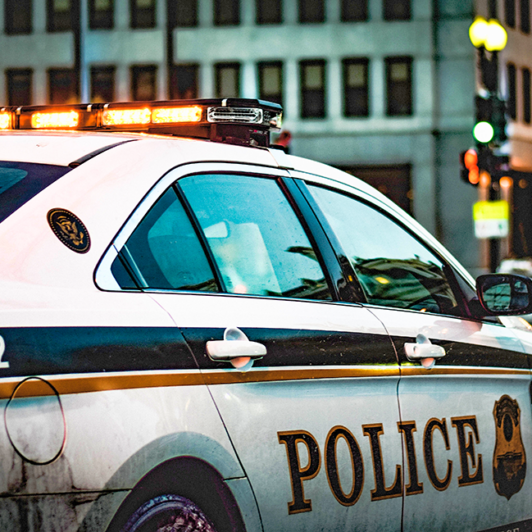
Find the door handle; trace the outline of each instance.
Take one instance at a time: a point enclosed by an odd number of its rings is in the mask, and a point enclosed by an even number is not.
[[[446,355],[445,349],[440,346],[432,344],[430,340],[424,334],[418,334],[415,343],[405,343],[404,346],[406,356],[408,360],[412,362],[419,361],[427,369],[431,369],[434,365],[436,359],[440,359]]]
[[[208,341],[206,345],[206,350],[209,357],[214,361],[219,361],[230,362],[235,368],[242,369],[252,360],[260,359],[267,354],[267,349],[263,344],[256,342],[249,341],[246,335],[239,329],[235,327],[231,327],[224,330],[224,340],[218,340]]]

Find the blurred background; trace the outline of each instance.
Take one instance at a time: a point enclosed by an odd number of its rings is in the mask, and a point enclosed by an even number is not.
[[[292,154],[309,157],[348,171],[378,188],[432,232],[474,275],[497,268],[503,259],[532,256],[532,150],[531,97],[532,41],[530,0],[0,0],[0,106],[210,97],[262,98],[284,105],[282,140]],[[472,22],[480,20],[501,25],[508,41],[493,46],[482,31],[479,38],[470,37]],[[471,132],[477,122],[493,122],[493,136],[487,139]]]

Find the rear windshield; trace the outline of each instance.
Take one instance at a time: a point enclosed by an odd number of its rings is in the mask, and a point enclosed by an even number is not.
[[[62,176],[71,170],[69,167],[31,163],[11,162],[0,161],[0,223],[28,201]]]

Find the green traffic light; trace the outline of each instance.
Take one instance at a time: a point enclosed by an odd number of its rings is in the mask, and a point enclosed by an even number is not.
[[[494,135],[494,128],[489,122],[483,121],[476,124],[473,129],[473,135],[476,141],[482,143],[489,143],[493,139]]]

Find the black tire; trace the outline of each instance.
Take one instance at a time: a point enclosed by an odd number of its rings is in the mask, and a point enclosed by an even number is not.
[[[207,517],[197,505],[188,499],[183,497],[168,494],[155,497],[141,505],[131,516],[122,530],[122,532],[216,532],[216,530]]]

